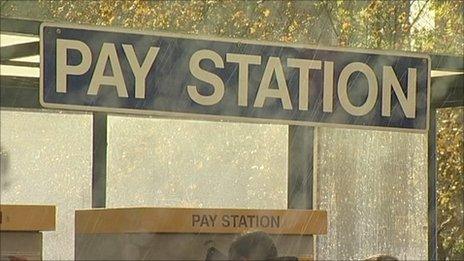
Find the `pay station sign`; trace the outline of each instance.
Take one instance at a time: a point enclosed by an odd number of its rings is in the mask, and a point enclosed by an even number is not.
[[[413,131],[426,131],[428,127],[430,72],[430,59],[426,55],[407,53],[394,53],[336,48],[327,48],[243,40],[223,39],[163,33],[131,31],[107,28],[50,24],[43,24],[41,28],[41,62],[40,103],[45,107],[81,110],[162,115],[167,116],[269,123],[321,126],[345,126],[375,129],[395,129]]]

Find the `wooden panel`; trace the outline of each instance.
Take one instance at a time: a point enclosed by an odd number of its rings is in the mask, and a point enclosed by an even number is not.
[[[262,231],[272,234],[307,235],[327,233],[327,213],[323,211],[301,210],[252,210],[230,209],[198,209],[164,208],[123,208],[119,209],[81,210],[76,211],[75,224],[76,233],[241,233],[247,231]]]
[[[75,241],[75,260],[160,260],[167,261],[171,260],[175,261],[182,260],[205,260],[209,248],[213,246],[224,255],[227,256],[231,244],[240,234],[191,234],[159,233],[127,233],[123,234],[119,233],[113,234],[105,233],[103,234],[76,234]],[[309,235],[271,235],[270,236],[274,242],[278,252],[279,256],[292,257],[309,257],[313,255],[313,236]],[[313,259],[306,258],[301,260],[309,261]]]
[[[48,231],[55,230],[55,215],[56,213],[55,206],[29,205],[0,205],[0,231]]]
[[[9,231],[2,231],[0,234],[0,260],[42,260],[42,232],[32,231],[21,232]]]

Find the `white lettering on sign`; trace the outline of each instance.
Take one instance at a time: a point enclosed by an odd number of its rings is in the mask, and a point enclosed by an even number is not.
[[[377,78],[374,72],[366,63],[354,62],[345,66],[340,74],[337,84],[337,93],[341,106],[350,114],[356,116],[364,116],[373,110],[378,97],[379,89]],[[298,109],[303,111],[309,108],[311,70],[321,70],[323,64],[323,99],[322,103],[324,112],[333,112],[334,86],[334,62],[316,60],[289,58],[287,64],[289,68],[295,68],[299,70],[299,89]],[[215,91],[209,96],[203,96],[198,93],[196,86],[188,85],[187,88],[190,98],[201,105],[215,105],[221,101],[225,88],[224,83],[218,75],[201,69],[199,64],[202,59],[211,59],[217,68],[224,68],[223,60],[216,52],[209,50],[199,50],[192,55],[189,66],[192,75],[198,79],[212,85]],[[292,106],[283,68],[280,57],[269,57],[259,85],[253,107],[262,108],[268,98],[280,99],[284,110],[291,110]],[[408,118],[415,118],[417,79],[416,68],[408,68],[408,83],[407,98],[401,87],[392,66],[384,66],[382,80],[382,116],[390,116],[391,110],[391,88],[396,94],[400,104]],[[237,106],[248,106],[249,72],[250,65],[261,65],[261,56],[230,53],[226,53],[226,62],[238,64],[238,71]],[[353,105],[349,98],[348,83],[350,76],[358,72],[367,80],[368,88],[367,100],[360,106]],[[273,74],[277,81],[277,88],[270,88]],[[360,91],[355,88],[352,90]]]
[[[376,100],[377,100],[378,88],[377,80],[374,71],[367,65],[363,63],[358,62],[354,62],[347,65],[342,71],[339,78],[338,85],[338,94],[340,102],[343,108],[349,113],[356,116],[362,116],[367,114],[374,108]],[[367,78],[368,86],[368,96],[364,104],[360,106],[356,106],[351,103],[348,96],[348,78],[355,72],[361,72]]]
[[[101,85],[106,85],[115,86],[119,97],[128,97],[128,93],[118,57],[114,43],[104,43],[100,52],[94,72],[93,76],[92,76],[87,94],[90,95],[97,95],[98,92]],[[113,74],[113,76],[108,76],[104,75],[105,68],[109,60]]]
[[[417,68],[408,68],[407,77],[407,86],[402,86],[392,66],[383,66],[381,75],[376,75],[374,71],[368,64],[360,62],[352,62],[342,68],[337,80],[334,72],[335,62],[298,58],[289,58],[283,62],[281,57],[270,56],[263,65],[263,57],[259,55],[228,53],[223,57],[213,50],[203,49],[193,53],[189,61],[188,68],[192,76],[211,87],[210,94],[200,93],[199,86],[189,83],[185,87],[189,98],[196,103],[205,106],[212,106],[221,102],[226,90],[225,79],[214,72],[201,68],[200,64],[204,59],[212,62],[216,72],[224,70],[226,63],[235,64],[238,69],[233,71],[236,75],[231,75],[226,77],[237,77],[237,105],[243,107],[266,108],[266,102],[272,99],[280,101],[284,110],[293,110],[290,92],[286,78],[286,74],[291,70],[298,70],[299,82],[298,90],[298,101],[293,101],[299,111],[307,111],[310,107],[311,88],[322,88],[322,112],[332,113],[334,109],[334,100],[338,99],[339,104],[348,113],[355,116],[362,116],[371,112],[378,101],[381,105],[381,115],[385,117],[391,116],[393,91],[405,116],[412,119],[416,117]],[[97,96],[102,86],[114,87],[118,97],[123,98],[129,98],[129,94],[124,73],[121,67],[121,58],[126,58],[134,78],[134,98],[145,99],[146,95],[146,81],[160,51],[160,47],[150,46],[145,56],[139,60],[132,44],[122,44],[118,47],[113,43],[103,43],[95,61],[89,46],[82,41],[65,39],[56,39],[56,92],[65,94],[68,90],[68,77],[78,77],[88,73],[94,61],[95,65],[88,84],[87,95]],[[348,86],[354,82],[349,80],[353,76],[360,77],[358,82],[363,81],[368,85],[366,100],[360,105],[354,105],[349,97],[361,93],[359,86]],[[249,101],[250,93],[250,66],[265,66],[262,75],[258,75],[259,85],[252,88],[256,91],[255,101]],[[315,73],[323,74],[322,86],[312,86],[310,76]],[[68,63],[69,51],[79,52],[81,59],[73,64]],[[107,66],[112,74],[105,73]],[[381,87],[377,82],[381,79]],[[121,48],[123,53],[117,53]],[[382,97],[379,101],[379,92]],[[276,83],[272,85],[274,78]]]
[[[226,58],[227,62],[238,63],[239,67],[238,82],[238,105],[244,107],[248,106],[248,90],[249,70],[248,65],[261,65],[261,56],[255,55],[247,55],[241,54],[227,53]]]
[[[57,70],[56,81],[56,91],[60,93],[67,93],[67,75],[81,75],[88,71],[91,65],[92,60],[90,48],[84,43],[80,41],[75,40],[57,39],[56,48],[57,48],[56,65]],[[82,58],[80,64],[74,65],[67,65],[67,54],[69,49],[73,49],[77,51],[81,54]]]
[[[132,45],[123,44],[122,46],[126,55],[135,78],[135,98],[145,99],[145,83],[148,73],[154,62],[159,51],[159,47],[150,47],[148,52],[141,66],[138,62],[136,54]]]
[[[384,66],[383,69],[382,99],[382,116],[391,116],[391,87],[392,87],[398,99],[399,103],[403,110],[407,118],[415,118],[416,114],[415,108],[416,104],[416,97],[417,75],[416,77],[417,71],[415,68],[408,68],[407,98],[405,93],[402,92],[402,89],[393,69],[391,66]]]
[[[324,70],[323,91],[323,111],[326,112],[333,112],[333,95],[334,63],[332,62],[328,61],[324,62]]]
[[[263,107],[266,98],[277,98],[282,101],[283,109],[290,110],[292,109],[292,107],[289,95],[287,84],[285,80],[285,76],[283,70],[279,57],[270,57],[266,66],[258,91],[254,105],[254,107]],[[277,80],[277,89],[269,89],[273,73]]]
[[[197,86],[191,85],[187,86],[187,90],[190,97],[196,102],[202,105],[213,105],[218,103],[223,97],[225,89],[224,84],[221,78],[213,73],[207,71],[200,68],[200,62],[205,59],[212,60],[216,68],[224,68],[224,64],[222,58],[215,52],[208,50],[201,50],[194,53],[191,58],[189,64],[189,68],[192,75],[198,79],[208,83],[212,85],[214,89],[213,93],[208,96],[201,95],[197,90]]]
[[[299,110],[308,110],[309,88],[310,90],[309,81],[310,74],[309,69],[321,69],[321,61],[315,60],[299,59],[289,58],[287,62],[289,67],[299,68]]]
[[[92,55],[90,49],[85,43],[75,40],[57,39],[57,52],[56,65],[57,69],[56,82],[56,91],[62,93],[67,93],[67,79],[68,75],[82,75],[89,70],[92,62]],[[115,44],[111,43],[103,43],[97,61],[89,86],[87,93],[89,95],[97,95],[101,85],[115,86],[118,97],[129,97],[126,85],[117,52]],[[156,58],[159,51],[159,47],[150,47],[148,52],[140,66],[136,54],[132,45],[124,44],[122,46],[135,78],[135,98],[145,99],[145,84],[146,78]],[[79,52],[82,58],[80,63],[76,65],[68,65],[68,50],[72,49]],[[112,71],[113,76],[103,75],[108,62]]]

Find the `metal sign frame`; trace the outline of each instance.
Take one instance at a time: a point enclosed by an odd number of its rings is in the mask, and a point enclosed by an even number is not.
[[[42,23],[40,27],[40,70],[39,101],[42,106],[47,108],[112,113],[127,114],[150,115],[161,117],[172,118],[218,121],[225,121],[268,124],[296,125],[318,127],[331,127],[374,130],[382,130],[406,132],[421,133],[425,133],[429,130],[430,111],[431,59],[429,55],[424,53],[413,53],[401,51],[389,51],[339,47],[324,47],[302,44],[290,44],[274,42],[250,40],[234,38],[226,38],[196,35],[188,35],[173,33],[150,31],[150,32],[110,27],[78,25],[63,23]],[[224,115],[217,115],[196,113],[172,112],[153,110],[146,110],[97,106],[74,105],[68,104],[49,103],[45,102],[43,95],[44,91],[44,56],[43,29],[48,26],[51,27],[59,27],[67,29],[77,29],[121,33],[127,33],[151,36],[180,38],[187,39],[226,42],[224,43],[262,45],[280,47],[302,48],[329,51],[347,52],[356,53],[378,55],[391,55],[405,57],[426,59],[428,64],[427,87],[427,101],[425,129],[416,129],[396,127],[386,127],[378,126],[315,122],[291,120],[262,118],[255,118]]]

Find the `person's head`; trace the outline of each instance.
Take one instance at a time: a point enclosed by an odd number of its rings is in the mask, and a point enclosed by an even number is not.
[[[273,241],[266,233],[262,232],[251,232],[243,235],[233,241],[229,249],[229,259],[234,260],[271,260],[276,258],[278,254],[277,249]]]
[[[399,260],[395,257],[389,255],[380,254],[372,256],[371,256],[364,260],[367,261],[397,261]]]

